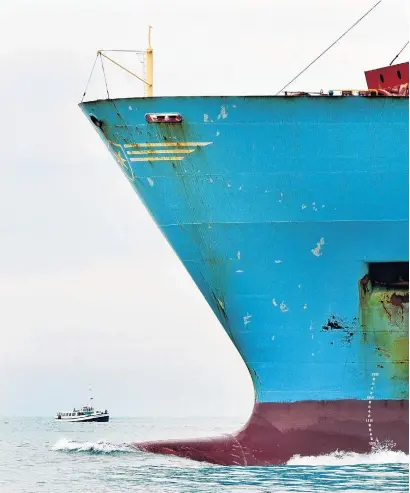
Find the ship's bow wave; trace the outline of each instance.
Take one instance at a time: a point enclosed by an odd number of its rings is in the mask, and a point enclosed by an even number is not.
[[[84,442],[62,438],[52,447],[53,451],[76,453],[103,454],[135,453],[136,449],[130,445],[124,444],[113,444],[108,441],[100,440],[95,442],[87,441]]]

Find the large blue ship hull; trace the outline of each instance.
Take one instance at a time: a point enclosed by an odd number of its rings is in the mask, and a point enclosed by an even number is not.
[[[268,456],[254,463],[278,463],[294,453],[319,453],[344,448],[365,452],[378,442],[392,439],[398,448],[408,450],[408,98],[324,97],[176,97],[168,98],[104,100],[80,105],[212,308],[250,371],[255,389],[256,413],[269,414],[267,427],[306,430],[303,415],[317,425],[327,419],[327,445],[303,448],[306,440],[300,437],[301,446]],[[249,463],[250,459],[224,460],[206,455],[190,454],[180,447],[163,444],[153,450],[222,463]],[[145,113],[181,113],[182,124],[146,123]],[[276,423],[275,410],[286,404],[303,411]],[[329,439],[340,426],[341,408],[347,438]],[[391,269],[402,271],[392,283],[386,277]],[[380,423],[378,433],[376,413]]]

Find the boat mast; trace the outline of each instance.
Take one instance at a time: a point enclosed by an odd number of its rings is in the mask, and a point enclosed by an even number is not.
[[[153,97],[153,50],[151,46],[151,32],[152,26],[149,26],[148,35],[148,47],[146,51],[146,83],[144,87],[145,97]]]
[[[90,398],[89,401],[88,407],[90,407],[91,409],[92,405],[93,398],[92,396],[92,392],[91,385],[89,385]]]
[[[83,101],[87,91],[88,85],[92,76],[97,58],[100,57],[104,73],[105,83],[106,81],[107,96],[109,100],[108,88],[103,63],[103,58],[109,61],[144,83],[144,97],[153,97],[153,50],[151,44],[151,32],[152,26],[149,26],[148,35],[148,46],[145,51],[129,50],[98,50],[96,59],[81,101]],[[144,73],[142,77],[130,70],[107,55],[105,52],[131,52],[143,55],[143,61]]]

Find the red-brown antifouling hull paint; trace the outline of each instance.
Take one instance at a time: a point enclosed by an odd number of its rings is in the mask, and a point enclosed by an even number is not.
[[[137,449],[159,454],[172,455],[222,465],[234,465],[253,466],[276,465],[286,463],[293,455],[310,456],[324,455],[337,451],[365,453],[371,452],[374,443],[386,446],[394,450],[409,453],[409,416],[408,401],[389,400],[377,401],[342,400],[338,401],[310,401],[290,403],[256,403],[251,417],[243,429],[236,434],[213,438],[148,442],[133,444]]]

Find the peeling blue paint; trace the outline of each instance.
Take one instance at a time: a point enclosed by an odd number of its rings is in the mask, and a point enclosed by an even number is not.
[[[379,372],[374,399],[408,399],[408,382],[402,378],[393,383],[387,355],[376,351],[375,344],[364,343],[360,323],[360,281],[366,273],[367,262],[408,261],[408,98],[362,98],[188,97],[179,98],[121,99],[85,103],[80,106],[87,116],[94,115],[103,125],[94,127],[194,280],[242,356],[253,378],[258,402],[289,402],[301,400],[366,399],[374,371]],[[150,112],[163,113],[180,112],[184,119],[182,125],[146,124],[144,114]],[[348,330],[331,330],[331,320],[339,325],[348,324]],[[408,362],[408,350],[401,344],[399,351]],[[367,333],[378,331],[376,326],[366,326]],[[395,332],[391,324],[386,330]],[[130,155],[131,150],[143,151]]]

